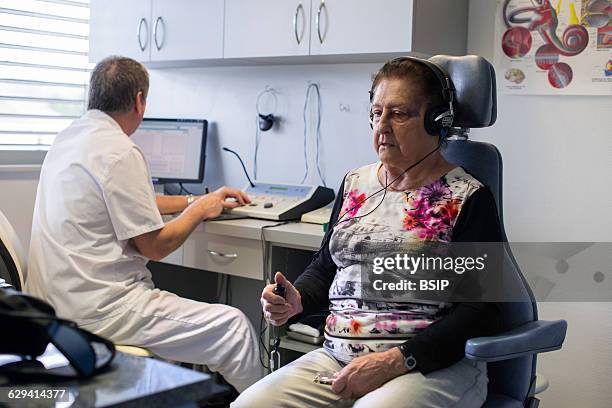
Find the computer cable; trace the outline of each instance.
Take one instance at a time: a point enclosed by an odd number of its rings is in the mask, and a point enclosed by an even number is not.
[[[188,193],[186,194],[195,195],[192,193],[183,186],[183,183],[178,183],[180,188],[179,195],[183,192]]]

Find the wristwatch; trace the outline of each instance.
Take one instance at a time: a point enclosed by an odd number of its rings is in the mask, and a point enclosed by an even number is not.
[[[191,205],[195,200],[195,199],[194,195],[190,194],[186,196],[187,198],[187,206]]]
[[[400,344],[398,348],[404,357],[404,366],[410,371],[414,370],[417,364],[417,362],[415,358],[409,350],[405,344]]]

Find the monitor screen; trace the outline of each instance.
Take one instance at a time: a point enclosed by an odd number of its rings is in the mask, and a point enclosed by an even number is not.
[[[159,119],[145,118],[131,138],[143,151],[150,167],[151,175],[155,183],[170,183],[174,182],[199,183],[203,181],[204,173],[205,153],[207,130],[207,121],[190,119]]]

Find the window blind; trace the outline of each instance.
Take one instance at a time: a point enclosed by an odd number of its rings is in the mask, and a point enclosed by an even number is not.
[[[88,61],[89,0],[0,0],[0,149],[44,148],[50,145],[58,132],[67,126],[73,120],[83,114],[86,108],[86,94],[90,68]]]

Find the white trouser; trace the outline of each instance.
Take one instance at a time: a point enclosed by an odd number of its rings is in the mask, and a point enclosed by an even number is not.
[[[267,376],[243,392],[231,406],[232,408],[305,407],[343,407],[366,408],[374,407],[411,408],[441,408],[445,407],[468,408],[480,407],[486,399],[487,385],[486,364],[465,359],[447,368],[424,375],[416,371],[397,377],[357,400],[343,401],[331,390],[331,386],[313,383],[316,372],[338,372],[342,367],[334,358],[323,349],[318,349],[307,354]]]
[[[97,322],[81,325],[85,329],[107,338],[118,344],[145,347],[153,353],[165,359],[207,365],[210,370],[220,372],[228,382],[241,392],[261,378],[262,370],[259,360],[259,349],[256,333],[245,315],[239,310],[233,307],[219,304],[209,304],[182,298],[172,293],[155,289],[142,291],[135,302],[126,305],[123,313]]]

